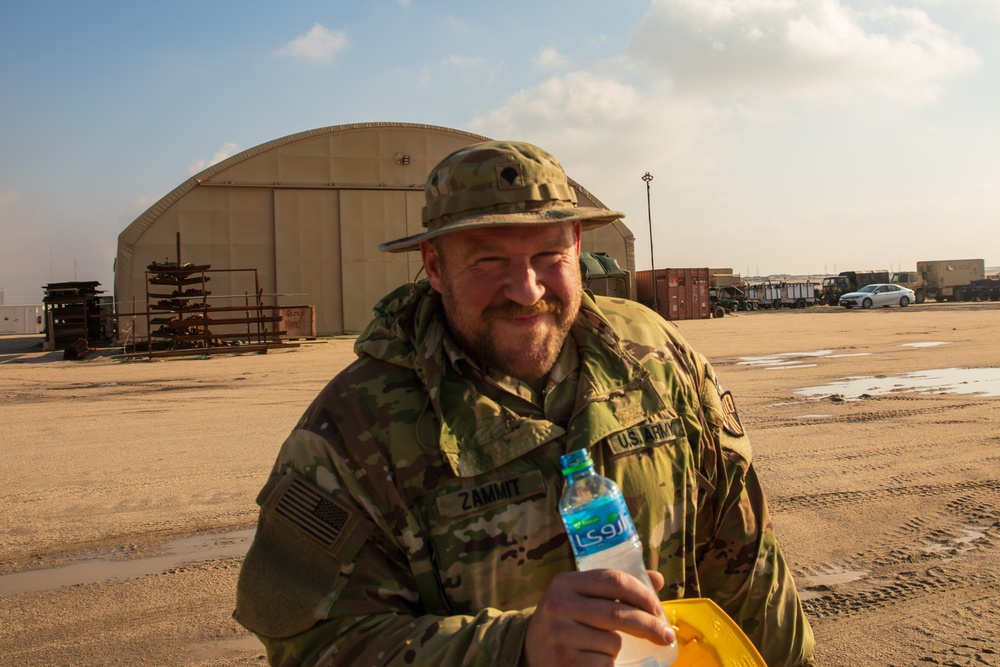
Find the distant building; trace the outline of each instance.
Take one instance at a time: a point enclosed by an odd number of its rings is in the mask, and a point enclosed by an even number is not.
[[[421,231],[424,179],[431,168],[451,151],[488,138],[444,127],[397,123],[366,123],[321,128],[284,137],[250,149],[217,164],[187,180],[140,215],[119,235],[114,288],[118,312],[145,312],[147,287],[146,268],[152,262],[176,261],[179,233],[181,262],[221,269],[256,269],[259,285],[240,283],[235,274],[212,274],[210,298],[240,306],[259,289],[267,305],[314,305],[317,334],[357,333],[369,322],[373,304],[394,287],[419,276],[422,266],[419,253],[386,254],[377,250],[378,243]],[[583,234],[583,250],[606,253],[631,275],[635,275],[634,237],[621,221]],[[605,206],[598,199],[574,182],[580,205]],[[141,339],[146,328],[144,317],[139,317],[134,330]]]

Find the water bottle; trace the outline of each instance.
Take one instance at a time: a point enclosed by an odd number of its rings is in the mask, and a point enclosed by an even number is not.
[[[652,588],[642,556],[642,545],[619,487],[611,480],[596,474],[589,450],[579,449],[561,457],[560,461],[567,483],[559,502],[559,510],[573,549],[578,570],[614,569],[626,572]],[[677,657],[677,641],[666,647],[626,633],[620,633],[623,641],[614,665],[634,667],[669,667]]]

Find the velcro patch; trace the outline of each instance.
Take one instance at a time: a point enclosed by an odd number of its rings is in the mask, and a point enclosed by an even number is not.
[[[321,543],[329,547],[335,543],[350,517],[346,510],[336,505],[315,488],[298,478],[293,478],[289,485],[282,494],[275,507],[276,513],[284,517]]]
[[[734,437],[742,437],[746,434],[738,414],[733,397],[730,391],[726,391],[720,395],[720,399],[722,410],[722,427],[725,432]]]
[[[438,510],[444,518],[453,518],[471,512],[477,511],[497,505],[515,503],[523,499],[545,492],[545,486],[541,471],[533,470],[526,473],[504,479],[491,481],[460,491],[441,496],[436,501]]]
[[[262,507],[270,511],[319,545],[334,557],[350,563],[373,529],[371,522],[350,507],[297,474],[289,473],[282,476]]]
[[[669,420],[641,424],[618,432],[608,437],[607,441],[614,456],[654,447],[686,436],[686,432],[680,417]]]

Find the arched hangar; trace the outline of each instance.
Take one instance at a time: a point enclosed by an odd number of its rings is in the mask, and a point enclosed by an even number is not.
[[[146,312],[147,268],[152,262],[176,262],[180,251],[180,262],[226,270],[212,276],[212,298],[238,305],[256,290],[268,306],[310,305],[314,307],[317,334],[357,333],[367,325],[374,303],[397,285],[417,277],[421,270],[419,253],[384,253],[377,250],[378,243],[420,232],[424,182],[428,172],[442,157],[463,146],[489,138],[445,127],[400,123],[365,123],[326,127],[299,133],[264,143],[225,160],[188,179],[134,220],[119,236],[115,272],[115,297],[119,312]],[[634,236],[620,220],[584,234],[583,251],[606,253],[634,277]],[[581,205],[604,206],[598,199],[574,182]],[[248,288],[243,273],[227,271],[237,269],[255,270],[257,284]],[[147,324],[140,314],[134,328],[138,338],[144,338]]]

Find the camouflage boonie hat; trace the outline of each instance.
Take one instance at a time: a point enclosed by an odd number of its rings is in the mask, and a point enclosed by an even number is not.
[[[525,142],[491,141],[475,144],[462,148],[445,157],[430,173],[424,189],[425,205],[422,211],[422,222],[427,231],[380,244],[381,251],[400,252],[418,249],[420,242],[458,230],[495,225],[537,225],[580,220],[584,230],[594,229],[624,217],[623,213],[602,208],[577,206],[577,196],[562,167],[550,153]]]

